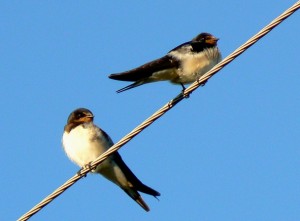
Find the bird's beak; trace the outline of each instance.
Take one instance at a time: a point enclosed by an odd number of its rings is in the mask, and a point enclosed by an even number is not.
[[[212,37],[210,38],[205,40],[206,43],[208,44],[215,45],[219,39],[220,38]]]
[[[83,117],[78,121],[83,122],[87,122],[85,123],[89,122],[92,122],[94,117],[92,114],[87,114],[87,115]]]
[[[90,114],[86,116],[86,119],[89,121],[87,122],[93,121],[94,116],[91,114]]]
[[[93,118],[94,117],[93,114],[89,113],[85,116],[88,118]]]

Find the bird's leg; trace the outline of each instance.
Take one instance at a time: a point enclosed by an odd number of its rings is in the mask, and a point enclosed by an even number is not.
[[[77,173],[77,175],[81,176],[82,172],[80,172],[84,169],[91,169],[91,162],[88,163],[81,168]],[[88,175],[86,174],[83,176],[85,177]]]
[[[180,84],[182,87],[182,91],[183,93],[185,89],[186,89],[183,83],[180,83]]]
[[[184,92],[186,88],[185,87],[183,83],[180,83],[180,84],[182,87],[182,94],[183,94],[185,98],[189,98],[189,94],[185,95]]]

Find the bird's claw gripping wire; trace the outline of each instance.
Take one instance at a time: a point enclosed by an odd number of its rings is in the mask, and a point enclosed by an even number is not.
[[[208,79],[200,83],[200,78],[197,78],[197,82],[201,85],[199,86],[203,86],[201,87],[205,86],[208,81]]]
[[[82,171],[82,170],[86,169],[90,169],[89,170],[93,167],[91,167],[91,162],[89,162],[89,163],[83,166],[77,173],[78,176],[81,176],[83,174]],[[84,177],[88,176],[87,175],[87,174],[88,173],[84,174]]]

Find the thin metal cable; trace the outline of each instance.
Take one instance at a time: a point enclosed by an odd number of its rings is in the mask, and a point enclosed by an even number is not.
[[[61,194],[67,189],[84,176],[99,164],[105,160],[108,156],[118,150],[124,145],[150,125],[164,114],[171,109],[178,103],[182,100],[187,97],[196,89],[200,86],[207,80],[228,64],[247,49],[268,33],[297,10],[300,8],[300,0],[275,19],[268,25],[251,38],[245,43],[233,52],[222,61],[204,75],[198,80],[192,84],[182,93],[170,101],[160,109],[133,130],[96,159],[95,161],[91,162],[90,167],[86,168],[82,168],[79,175],[78,173],[72,177],[52,193],[35,206],[28,212],[18,219],[20,221],[28,220],[32,216]]]

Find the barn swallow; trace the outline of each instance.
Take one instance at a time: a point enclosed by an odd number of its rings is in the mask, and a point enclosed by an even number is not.
[[[175,84],[180,84],[185,90],[184,84],[191,83],[198,79],[214,66],[221,61],[222,57],[220,52],[217,46],[217,42],[219,39],[208,33],[201,33],[190,41],[182,44],[171,50],[164,56],[131,70],[119,73],[109,75],[109,78],[116,80],[127,81],[133,81],[134,83],[118,90],[117,93],[119,93],[138,86],[148,83],[167,80]]]
[[[93,122],[94,116],[90,110],[84,108],[80,108],[75,110],[69,115],[66,126],[64,127],[64,131],[62,139],[64,150],[71,161],[81,167],[86,167],[92,161],[93,161],[113,145],[113,142],[106,132],[96,126]],[[160,196],[160,193],[153,189],[143,184],[133,173],[125,163],[118,152],[115,152],[95,168],[92,172],[101,174],[106,178],[117,185],[142,207],[146,211],[150,210],[148,206],[144,201],[138,192],[139,191],[151,195],[155,197]]]

